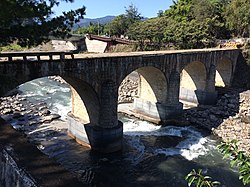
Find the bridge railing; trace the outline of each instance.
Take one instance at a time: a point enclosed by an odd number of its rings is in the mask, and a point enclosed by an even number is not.
[[[1,52],[0,55],[0,61],[8,61],[19,60],[28,61],[26,60],[33,61],[50,60],[63,60],[67,57],[69,56],[72,59],[74,59],[74,53],[72,52]]]

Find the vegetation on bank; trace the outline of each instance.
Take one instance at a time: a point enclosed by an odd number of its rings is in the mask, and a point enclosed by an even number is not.
[[[5,45],[7,46],[3,46],[1,47],[0,45],[0,52],[11,51],[22,51],[26,49],[27,49],[27,47],[23,47],[20,45],[16,44],[12,43],[14,44]]]
[[[233,140],[228,143],[223,142],[219,145],[217,147],[224,156],[223,158],[230,158],[231,160],[230,164],[232,168],[235,164],[238,168],[239,170],[239,180],[241,180],[244,185],[246,185],[250,183],[250,157],[246,155],[244,151],[239,150],[238,146],[237,145],[237,140]],[[185,178],[188,182],[188,186],[203,187],[213,187],[220,186],[220,182],[216,181],[212,181],[212,178],[209,176],[204,176],[201,169],[197,171],[193,169]]]
[[[250,0],[174,0],[172,6],[168,9],[164,11],[159,11],[157,17],[142,21],[143,17],[139,13],[137,8],[132,5],[126,8],[125,13],[118,16],[110,23],[105,25],[95,24],[90,24],[89,27],[84,28],[80,28],[74,32],[81,34],[89,33],[92,34],[102,34],[112,36],[114,35],[118,37],[122,35],[126,35],[131,39],[137,41],[137,46],[139,50],[158,50],[164,48],[174,47],[178,49],[214,47],[219,39],[228,39],[234,37],[250,37]]]

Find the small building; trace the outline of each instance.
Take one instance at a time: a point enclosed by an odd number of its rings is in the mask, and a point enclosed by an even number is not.
[[[128,45],[132,43],[128,40],[114,37],[100,36],[91,34],[87,34],[86,37],[85,42],[87,47],[87,51],[89,52],[93,52],[100,53],[108,52],[112,46],[114,46],[118,44],[123,44]]]

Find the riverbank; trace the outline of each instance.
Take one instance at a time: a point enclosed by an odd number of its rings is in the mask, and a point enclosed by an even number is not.
[[[241,89],[233,89],[228,92],[219,98],[216,105],[212,106],[201,106],[197,108],[188,109],[184,111],[184,116],[183,114],[184,119],[199,128],[203,128],[208,130],[215,135],[221,138],[224,142],[228,142],[234,139],[238,141],[240,150],[244,150],[249,156],[250,152],[250,95],[250,91],[245,91]]]

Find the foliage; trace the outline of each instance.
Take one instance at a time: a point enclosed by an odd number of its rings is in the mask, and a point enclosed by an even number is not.
[[[244,153],[246,153],[244,151],[240,151],[237,145],[237,140],[232,140],[231,142],[227,143],[222,142],[221,144],[216,147],[224,154],[223,158],[231,158],[231,162],[230,163],[231,167],[237,165],[239,169],[239,179],[242,180],[243,184],[246,185],[250,183],[250,157],[245,155]],[[210,176],[204,176],[202,175],[202,171],[200,168],[197,173],[194,169],[184,178],[188,181],[188,186],[190,186],[193,184],[197,187],[214,187],[219,185],[221,184],[217,181],[212,181]]]
[[[240,173],[239,179],[242,180],[243,184],[246,185],[250,183],[250,157],[246,156],[244,151],[240,151],[237,145],[237,141],[235,140],[233,140],[229,143],[221,143],[218,147],[220,150],[224,155],[223,159],[224,158],[230,158],[233,160],[230,162],[231,166],[237,165],[239,168],[239,175]]]
[[[126,17],[123,13],[122,15],[117,16],[112,22],[108,24],[106,28],[109,28],[109,32],[111,36],[112,35],[119,36],[124,35],[128,28],[128,22]]]
[[[139,13],[137,8],[133,5],[132,4],[128,7],[125,7],[125,14],[122,14],[116,17],[111,23],[107,24],[105,31],[111,35],[119,36],[124,35],[127,33],[129,27],[135,23],[141,20],[142,18],[141,14]]]
[[[82,27],[74,31],[74,33],[79,34],[84,34],[82,35],[89,34],[102,35],[106,33],[104,31],[105,25],[101,24],[96,24],[90,23],[88,27]]]
[[[175,0],[173,1],[174,5],[170,6],[170,9],[166,10],[165,13],[166,16],[171,18],[179,22],[186,21],[192,20],[191,19],[191,10],[192,0]]]
[[[46,39],[51,35],[63,37],[67,35],[71,29],[72,26],[82,18],[85,13],[85,7],[83,7],[74,11],[72,10],[68,12],[63,12],[63,15],[56,17],[52,17],[53,13],[52,8],[59,5],[60,1],[73,2],[73,0],[14,0],[0,0],[0,7],[2,7],[0,13],[0,45],[6,45],[14,41],[18,41],[19,45],[31,45],[40,43]]]
[[[165,18],[167,17],[157,17],[159,18],[154,18],[147,20],[143,22],[137,22],[129,28],[127,34],[129,37],[129,38],[137,41],[139,46],[138,46],[140,50],[149,50],[152,45],[153,47],[153,49],[160,49],[160,48],[162,45],[162,38],[164,38],[164,35],[165,25],[167,25],[168,19]]]
[[[168,44],[173,44],[176,48],[180,49],[195,48],[214,47],[216,39],[225,38],[229,38],[229,33],[226,27],[224,17],[223,19],[222,11],[224,8],[224,4],[222,0],[180,0],[172,2],[175,3],[167,10],[165,12],[159,11],[157,18],[152,19],[144,21],[141,23],[134,24],[129,28],[128,33],[129,37],[137,41],[139,44],[141,50],[147,50],[150,44],[154,46],[154,49],[158,49],[163,46],[168,46]]]
[[[250,0],[231,0],[227,5],[225,9],[224,16],[225,14],[226,23],[231,32],[234,37],[250,37]]]
[[[174,20],[171,20],[169,25],[166,29],[164,35],[166,43],[167,42],[175,43],[173,44],[179,49],[196,48],[200,48],[209,47],[213,46],[214,37],[208,34],[208,27],[206,24],[202,24],[196,21],[197,20],[192,20],[188,22],[184,21],[182,22],[178,22]]]
[[[0,47],[0,52],[3,51],[1,52],[8,51],[21,51],[27,48],[21,46],[17,44],[12,44],[2,47]]]
[[[188,186],[190,187],[193,183],[195,187],[215,187],[220,185],[220,182],[216,181],[212,181],[212,178],[209,176],[203,176],[201,168],[200,170],[199,168],[198,173],[197,171],[193,169],[185,178],[188,182]]]
[[[220,0],[193,0],[192,2],[191,11],[193,18],[194,19],[199,23],[207,26],[208,29],[207,32],[210,36],[215,38],[218,39],[225,39],[230,37],[228,29],[226,27],[225,20],[222,14],[225,7],[225,3],[224,3]]]
[[[216,47],[216,39],[227,39],[233,36],[249,36],[250,28],[250,4],[249,0],[174,0],[172,6],[167,10],[165,12],[161,11],[158,12],[158,18],[147,20],[142,23],[139,23],[131,25],[128,31],[129,37],[137,41],[141,50],[148,50],[150,45],[155,49],[159,49],[159,46],[168,46],[168,44],[172,44],[179,49],[193,48]],[[157,27],[158,31],[150,27]],[[160,18],[166,20],[159,22]]]

